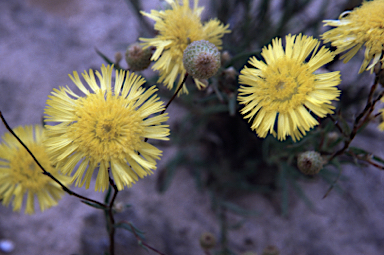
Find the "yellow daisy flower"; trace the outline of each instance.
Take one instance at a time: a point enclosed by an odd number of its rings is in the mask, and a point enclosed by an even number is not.
[[[8,132],[2,138],[3,142],[0,145],[0,199],[2,199],[4,205],[8,205],[14,196],[12,203],[14,211],[20,211],[22,206],[25,194],[27,194],[25,209],[25,213],[30,214],[34,213],[35,196],[38,200],[40,209],[42,211],[57,204],[64,192],[60,186],[54,181],[50,177],[46,176],[26,150],[17,140],[12,134]],[[37,125],[33,126],[18,127],[13,130],[16,134],[31,151],[42,166],[50,173],[65,185],[69,183],[69,178],[65,176],[60,175],[56,169],[50,163],[49,158],[43,143],[44,137],[43,127]]]
[[[381,117],[382,121],[379,125],[378,127],[380,131],[384,131],[384,109],[380,109],[379,112],[380,114],[381,112]]]
[[[138,177],[142,178],[156,169],[156,161],[163,152],[145,141],[145,138],[153,139],[168,140],[169,132],[168,125],[160,124],[168,119],[167,114],[157,114],[164,109],[163,103],[155,93],[157,89],[153,86],[146,90],[141,86],[146,82],[143,78],[132,73],[116,70],[114,86],[111,85],[113,67],[102,65],[101,72],[95,71],[101,86],[97,84],[93,70],[81,74],[93,93],[88,90],[81,81],[77,72],[73,72],[72,80],[85,95],[85,97],[80,97],[67,87],[56,88],[49,97],[45,111],[47,122],[57,122],[56,125],[47,125],[47,139],[46,144],[49,155],[63,173],[70,175],[74,169],[78,166],[73,177],[72,181],[76,180],[76,186],[83,186],[85,181],[88,190],[94,169],[98,167],[98,172],[95,189],[104,191],[109,185],[109,176],[108,171],[110,170],[118,189],[122,190],[125,186],[130,186],[137,181]]]
[[[336,100],[340,93],[336,87],[340,82],[339,72],[323,73],[318,74],[314,73],[318,68],[333,60],[334,54],[324,47],[316,53],[320,43],[314,38],[300,35],[286,36],[286,46],[284,51],[281,39],[275,38],[268,47],[264,47],[261,53],[265,60],[264,62],[251,57],[249,63],[256,68],[243,67],[238,83],[248,86],[240,86],[238,100],[245,105],[241,112],[250,121],[254,118],[251,127],[263,139],[269,132],[276,136],[275,123],[277,118],[277,136],[279,140],[285,140],[287,136],[291,136],[294,142],[301,139],[303,135],[318,123],[311,113],[323,118],[332,111],[335,107],[331,105],[331,100]],[[306,61],[312,51],[313,55]]]
[[[171,9],[163,11],[157,11],[153,10],[149,13],[142,12],[142,14],[156,21],[154,29],[158,31],[158,35],[154,38],[140,38],[145,49],[146,48],[152,46],[156,47],[156,50],[152,56],[151,60],[156,61],[152,68],[159,71],[160,75],[158,82],[164,83],[170,89],[172,89],[177,78],[176,90],[180,87],[186,72],[183,63],[183,53],[187,46],[192,42],[200,40],[205,40],[211,42],[220,50],[222,43],[221,39],[223,35],[231,32],[228,29],[229,25],[224,26],[219,20],[214,19],[202,24],[200,16],[204,8],[198,6],[198,0],[194,1],[193,9],[190,9],[190,0],[183,0],[181,5],[179,0],[165,0],[171,5]],[[196,85],[199,89],[205,86],[200,80],[194,79]],[[187,87],[183,85],[182,92],[188,93]]]
[[[365,57],[359,71],[361,73],[366,70],[371,70],[371,74],[373,71],[373,67],[381,60],[384,67],[384,58],[382,54],[384,50],[384,0],[376,0],[372,1],[364,1],[361,7],[356,8],[352,11],[348,11],[343,13],[339,16],[339,20],[324,20],[326,26],[331,26],[336,27],[324,33],[322,37],[325,43],[330,42],[333,46],[337,47],[336,54],[347,51],[341,58],[344,59],[344,63],[348,62],[359,50],[363,46],[365,46]]]

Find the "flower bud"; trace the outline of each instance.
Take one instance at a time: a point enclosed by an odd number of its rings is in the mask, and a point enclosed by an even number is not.
[[[197,79],[207,79],[213,76],[218,70],[221,64],[220,53],[215,45],[209,42],[204,40],[195,41],[188,45],[184,51],[183,58],[183,63],[186,70],[188,74]]]
[[[125,55],[125,59],[127,63],[129,66],[130,70],[134,71],[138,71],[145,70],[149,66],[151,62],[152,50],[149,48],[144,49],[138,43],[134,43],[127,48]]]
[[[231,56],[229,52],[227,51],[223,51],[221,55],[221,63],[224,64],[230,60],[231,60]]]
[[[216,244],[216,240],[215,236],[212,233],[206,232],[200,236],[200,245],[204,250],[208,250],[214,248]]]
[[[308,175],[314,175],[318,173],[322,169],[323,165],[323,159],[320,154],[320,153],[313,151],[307,151],[303,153],[302,153],[298,156],[297,165],[300,171],[305,174]]]
[[[262,255],[279,255],[280,253],[280,252],[276,246],[272,245],[269,245],[263,250]]]

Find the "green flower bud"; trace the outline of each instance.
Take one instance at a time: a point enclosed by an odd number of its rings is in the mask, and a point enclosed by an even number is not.
[[[218,70],[221,64],[220,53],[215,45],[209,42],[204,40],[195,41],[188,45],[184,51],[183,58],[183,63],[186,70],[188,74],[197,79],[207,79],[213,76]]]
[[[320,153],[313,151],[307,151],[303,153],[302,153],[298,156],[297,165],[300,171],[305,174],[308,175],[314,175],[318,173],[323,167],[323,159],[320,154]]]
[[[204,250],[208,250],[214,248],[216,244],[216,240],[215,236],[212,233],[206,232],[200,236],[200,245]]]
[[[138,43],[134,43],[127,48],[125,55],[125,59],[127,63],[129,66],[130,70],[134,71],[138,71],[145,70],[149,66],[151,62],[152,50],[149,48],[144,49]]]

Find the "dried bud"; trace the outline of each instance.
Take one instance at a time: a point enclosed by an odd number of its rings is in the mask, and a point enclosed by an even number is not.
[[[272,245],[269,245],[263,250],[262,255],[279,255],[280,253],[280,252],[276,246]]]
[[[231,56],[229,52],[227,51],[223,51],[221,55],[221,63],[224,64],[230,60],[231,60]]]
[[[183,63],[186,70],[193,78],[202,79],[207,79],[213,76],[218,70],[221,64],[220,57],[220,53],[215,45],[209,42],[204,40],[195,41],[188,45],[184,51],[183,58]]]
[[[145,70],[149,66],[151,62],[152,50],[149,48],[144,49],[138,43],[134,43],[127,48],[125,55],[125,59],[129,67],[132,71],[138,71]]]
[[[323,159],[320,154],[320,153],[313,151],[307,151],[303,153],[302,153],[298,156],[297,165],[300,171],[305,174],[308,175],[314,175],[318,173],[322,169],[323,165]]]
[[[216,244],[216,240],[215,236],[212,233],[206,232],[200,236],[200,245],[204,250],[208,250],[214,248]]]

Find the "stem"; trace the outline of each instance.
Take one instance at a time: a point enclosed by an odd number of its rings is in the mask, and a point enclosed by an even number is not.
[[[186,73],[181,84],[178,89],[177,89],[175,93],[166,105],[165,108],[160,114],[163,114],[171,103],[176,97],[181,90],[184,85],[185,82],[188,76],[188,73]]]
[[[3,116],[2,112],[0,110],[0,116],[2,121],[7,129],[18,141],[27,151],[33,159],[43,172],[43,174],[47,176],[60,185],[63,190],[70,195],[73,196],[77,197],[81,199],[89,202],[94,203],[102,207],[106,208],[108,207],[104,204],[89,198],[83,196],[74,192],[69,189],[50,173],[44,169],[44,168],[29,149],[13,131],[10,127],[7,122]]]
[[[138,235],[135,230],[135,229],[130,222],[126,221],[121,221],[121,223],[125,223],[129,225],[131,227],[132,231],[132,232],[135,236],[136,238],[139,242],[140,243],[144,246],[150,249],[160,255],[165,255],[165,254],[152,247],[143,241]]]
[[[186,73],[181,84],[172,97],[168,102],[165,107],[163,111],[160,114],[160,115],[164,113],[167,109],[171,103],[176,97],[177,95],[181,90],[184,85],[185,82],[188,76],[188,73]],[[148,140],[148,138],[146,138],[145,137],[144,142],[147,142]]]
[[[348,139],[344,142],[344,144],[343,148],[338,151],[337,151],[330,157],[328,161],[332,160],[336,157],[342,155],[348,148],[350,144],[355,137],[359,129],[368,121],[370,116],[374,109],[375,105],[383,96],[384,92],[379,95],[376,99],[372,101],[372,98],[375,90],[378,84],[379,77],[380,76],[376,75],[374,83],[371,88],[367,101],[367,103],[363,111],[359,114],[357,118],[355,119],[353,128],[350,134]],[[361,118],[362,119],[364,120],[360,122]]]
[[[108,226],[109,234],[110,245],[109,249],[110,255],[114,255],[115,249],[115,243],[114,239],[115,235],[115,222],[113,212],[113,207],[118,191],[117,187],[112,178],[110,176],[109,178],[109,182],[112,187],[113,187],[114,191],[113,197],[112,198],[108,206],[107,210],[108,218],[107,222]]]
[[[369,95],[367,101],[367,103],[364,109],[357,117],[354,122],[353,128],[347,140],[345,140],[343,148],[339,150],[332,154],[328,161],[329,162],[338,156],[339,156],[345,153],[349,147],[352,141],[361,127],[368,122],[377,102],[383,97],[384,93],[383,91],[376,99],[372,101],[373,95],[378,85],[379,81],[379,75],[376,75],[374,83],[371,87]],[[335,180],[331,185],[331,186],[323,197],[323,199],[326,198],[333,188],[334,186],[337,182],[341,175],[341,170],[340,170],[338,175]],[[372,164],[374,162],[367,162]]]

